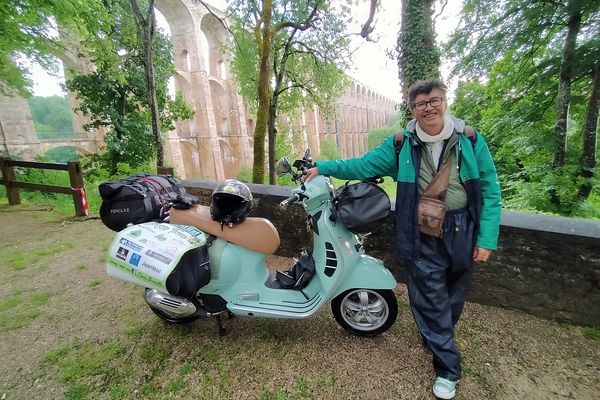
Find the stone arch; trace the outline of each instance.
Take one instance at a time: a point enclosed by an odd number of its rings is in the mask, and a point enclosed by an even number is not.
[[[224,61],[224,56],[221,50],[222,44],[226,43],[228,38],[227,32],[218,19],[212,14],[208,13],[202,17],[200,27],[206,38],[208,50],[208,72],[210,76],[221,77],[222,66]]]
[[[234,151],[228,141],[224,139],[219,139],[219,144],[221,155],[223,162],[223,166],[225,178],[234,178],[239,164],[236,159],[234,155]]]
[[[188,179],[191,178],[197,178],[201,177],[201,169],[202,165],[201,160],[197,146],[192,142],[188,140],[180,140],[181,146],[181,150],[184,168],[185,170],[185,175]]]
[[[231,134],[229,105],[225,89],[221,83],[214,79],[210,78],[209,81],[213,107],[214,109],[215,122],[217,135],[221,137],[227,137]]]

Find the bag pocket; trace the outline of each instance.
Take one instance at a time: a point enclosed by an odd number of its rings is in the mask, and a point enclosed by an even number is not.
[[[421,233],[441,238],[443,234],[443,224],[445,215],[447,208],[445,202],[437,199],[426,197],[422,197],[419,199],[418,210],[418,215],[417,220],[419,227]]]

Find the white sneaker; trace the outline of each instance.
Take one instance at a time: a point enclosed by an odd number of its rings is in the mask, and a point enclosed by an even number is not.
[[[433,393],[437,398],[446,400],[449,399],[453,399],[455,395],[456,391],[456,386],[459,381],[454,381],[446,379],[441,377],[437,377],[434,382],[433,389]]]

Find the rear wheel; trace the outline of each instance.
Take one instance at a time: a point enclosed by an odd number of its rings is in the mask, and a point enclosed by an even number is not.
[[[350,289],[339,295],[333,299],[331,305],[333,314],[337,322],[345,329],[353,334],[361,336],[376,336],[386,331],[392,326],[396,319],[398,310],[395,296],[392,290],[372,289]]]

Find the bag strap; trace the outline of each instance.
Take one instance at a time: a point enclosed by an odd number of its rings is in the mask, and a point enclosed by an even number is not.
[[[449,182],[450,170],[450,160],[448,159],[441,168],[435,175],[423,193],[422,197],[434,198],[439,200],[444,201],[446,196],[447,191]]]
[[[396,159],[396,164],[398,167],[399,163],[399,155],[405,138],[403,132],[396,132],[394,135],[394,144]]]

